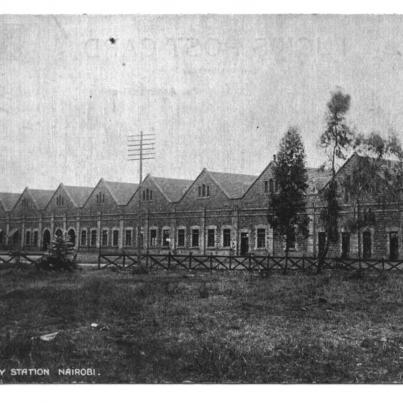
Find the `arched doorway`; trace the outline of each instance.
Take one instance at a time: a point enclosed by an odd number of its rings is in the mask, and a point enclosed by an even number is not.
[[[60,228],[56,230],[55,233],[55,237],[57,238],[62,237],[63,239],[63,232]]]
[[[47,250],[50,244],[51,239],[51,235],[49,230],[47,229],[45,229],[43,233],[42,249],[45,250]]]
[[[68,241],[73,245],[71,246],[75,246],[76,242],[76,235],[74,229],[70,229],[68,232]]]

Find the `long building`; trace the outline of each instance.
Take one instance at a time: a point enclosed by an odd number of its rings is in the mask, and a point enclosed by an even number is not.
[[[92,188],[65,185],[61,183],[56,190],[46,190],[25,188],[22,193],[0,193],[0,248],[46,249],[55,235],[66,235],[80,252],[96,252],[99,248],[135,250],[138,245],[151,253],[164,253],[229,254],[283,255],[285,246],[283,238],[274,232],[268,222],[270,197],[279,190],[273,175],[273,160],[266,167],[259,176],[217,172],[203,169],[195,180],[187,180],[147,176],[140,187],[137,183],[112,182],[102,179]],[[342,208],[339,241],[331,245],[330,256],[358,257],[358,251],[364,258],[379,257],[398,259],[401,255],[403,222],[400,189],[391,189],[388,180],[381,175],[373,180],[379,181],[378,191],[361,205],[361,213],[366,219],[365,224],[355,231],[349,223],[358,212],[343,185],[361,157],[354,153],[338,171],[337,176],[340,191],[339,200]],[[308,237],[295,236],[291,243],[291,255],[317,256],[326,241],[326,236],[321,218],[323,203],[321,195],[330,179],[330,171],[316,168],[308,168],[308,189],[306,193],[306,212],[310,220]],[[380,196],[385,192],[396,194],[394,200],[385,204]]]

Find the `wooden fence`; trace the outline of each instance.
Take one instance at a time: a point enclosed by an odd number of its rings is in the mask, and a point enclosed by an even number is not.
[[[275,271],[283,271],[287,265],[287,270],[308,272],[317,271],[321,262],[321,269],[328,269],[335,270],[339,269],[356,270],[360,269],[364,270],[389,271],[403,271],[403,260],[368,259],[348,258],[328,258],[322,259],[311,257],[290,257],[286,258],[282,256],[264,256],[250,255],[246,256],[224,255],[200,255],[190,253],[186,255],[179,255],[170,253],[166,254],[152,254],[146,253],[141,255],[141,265],[149,269],[159,269],[170,270],[175,268],[189,270],[200,270],[211,271],[216,270],[237,271],[235,270],[266,272]],[[139,260],[136,254],[121,252],[100,252],[98,260],[98,268],[131,269],[139,266]]]
[[[38,261],[46,252],[41,251],[41,252],[37,251],[7,250],[0,250],[0,264],[17,264],[21,263],[36,264]]]

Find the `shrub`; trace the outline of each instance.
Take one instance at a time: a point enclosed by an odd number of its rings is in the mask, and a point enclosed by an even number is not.
[[[59,236],[51,243],[48,255],[44,256],[37,264],[37,268],[48,271],[72,271],[77,269],[73,247],[72,242],[66,241],[63,237]]]

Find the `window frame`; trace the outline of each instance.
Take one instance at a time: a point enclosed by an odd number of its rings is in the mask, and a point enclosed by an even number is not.
[[[164,238],[164,237],[167,231],[168,233],[168,237],[169,241],[171,237],[170,234],[171,232],[170,227],[164,226],[166,227],[162,227],[161,232],[161,247],[164,248],[169,248],[170,246],[170,241],[166,242],[166,241]]]
[[[180,248],[186,248],[186,228],[184,227],[178,227],[177,230],[177,247]],[[179,242],[180,238],[179,233],[181,231],[183,231],[183,244],[180,244]]]
[[[115,227],[113,228],[112,229],[111,239],[112,238],[111,246],[117,248],[115,247],[119,247],[120,237],[120,229]],[[115,234],[117,234],[116,238],[115,235]]]
[[[82,228],[80,231],[80,246],[85,247],[88,245],[88,230],[86,228]],[[85,233],[85,238],[84,236],[85,242],[83,242],[83,241],[83,233]]]
[[[149,239],[148,243],[150,248],[157,248],[158,246],[158,228],[157,226],[153,226],[149,228]],[[155,237],[153,237],[151,236],[153,231],[155,231]],[[152,242],[153,238],[155,240],[154,245]]]
[[[95,247],[97,246],[98,238],[98,229],[96,228],[92,228],[90,229],[90,233],[89,246],[91,247]],[[93,236],[93,234],[95,234],[95,239]],[[94,240],[94,243],[93,241]]]
[[[31,246],[31,229],[26,229],[25,232],[25,246]]]
[[[217,230],[216,226],[208,226],[206,229],[207,233],[206,240],[206,248],[211,249],[212,249],[216,248],[217,242]],[[210,244],[210,236],[209,232],[212,231],[213,231],[213,239],[212,237],[213,242],[214,243]]]
[[[200,248],[200,227],[198,226],[194,226],[192,227],[191,228],[191,248],[197,249]],[[194,234],[197,230],[197,239],[198,241],[196,246],[194,243]]]
[[[100,238],[101,247],[108,247],[109,245],[109,228],[104,227],[101,231],[101,240]],[[104,242],[104,234],[106,234],[106,242]]]
[[[124,228],[124,247],[133,246],[133,239],[134,241],[133,232],[133,228],[131,227],[128,227]],[[130,234],[130,243],[127,242],[127,234]]]
[[[229,227],[224,226],[223,228],[222,226],[222,243],[221,243],[223,248],[227,248],[229,249],[231,248],[232,234],[232,228],[228,226]],[[225,239],[226,241],[225,235],[225,231],[228,231],[229,233],[229,244],[227,245],[225,245]]]
[[[256,249],[266,249],[267,247],[267,241],[266,243],[267,237],[267,228],[264,226],[257,226],[256,229]],[[261,237],[261,233],[263,230],[263,238]],[[263,245],[260,245],[260,241],[263,241]]]

